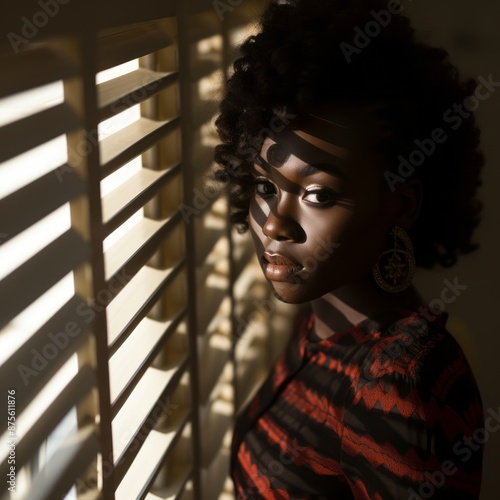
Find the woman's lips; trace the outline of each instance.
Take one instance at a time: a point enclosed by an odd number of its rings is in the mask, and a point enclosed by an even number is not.
[[[272,281],[284,282],[288,281],[295,276],[304,267],[296,263],[281,254],[265,252],[263,256],[264,270],[265,276]]]

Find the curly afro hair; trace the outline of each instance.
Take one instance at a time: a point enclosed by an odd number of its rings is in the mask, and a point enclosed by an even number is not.
[[[230,183],[231,220],[241,233],[248,229],[248,210],[252,192],[250,167],[272,125],[281,122],[288,125],[290,116],[304,116],[316,109],[341,104],[345,107],[368,109],[379,125],[376,140],[369,145],[383,161],[384,168],[403,181],[398,168],[402,157],[406,159],[416,150],[418,141],[431,140],[436,129],[442,129],[445,140],[434,144],[434,151],[411,173],[411,177],[420,179],[423,186],[423,203],[418,219],[409,232],[414,244],[417,266],[430,267],[437,263],[446,266],[454,264],[458,255],[472,251],[477,245],[472,244],[472,234],[480,219],[481,205],[475,196],[485,158],[479,150],[479,132],[473,112],[457,112],[465,99],[473,94],[477,85],[474,79],[461,80],[446,51],[417,41],[410,20],[400,13],[389,14],[386,0],[297,0],[271,2],[264,13],[257,34],[248,38],[240,48],[241,56],[234,62],[234,71],[227,83],[216,124],[221,142],[215,149],[216,179]],[[376,21],[375,15],[383,10],[389,15],[390,21],[366,38],[362,49],[354,38]]]

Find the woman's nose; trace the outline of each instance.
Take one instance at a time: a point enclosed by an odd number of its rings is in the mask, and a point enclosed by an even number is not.
[[[284,241],[303,242],[305,239],[305,233],[296,218],[286,205],[281,205],[277,203],[270,207],[269,213],[263,227],[263,233],[270,238],[277,241]]]

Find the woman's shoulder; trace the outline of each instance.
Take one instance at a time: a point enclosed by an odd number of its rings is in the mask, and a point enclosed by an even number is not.
[[[461,410],[474,400],[480,405],[481,401],[475,377],[461,346],[445,326],[447,315],[443,314],[435,317],[427,316],[417,313],[413,313],[400,318],[387,326],[375,337],[364,360],[364,365],[361,371],[361,383],[394,384],[402,396],[411,391],[415,391],[424,402],[432,399],[448,405],[454,406],[457,410]]]
[[[401,487],[400,499],[409,491],[438,491],[439,498],[476,498],[480,486],[484,436],[484,418],[480,394],[463,350],[445,326],[445,316],[431,320],[419,314],[409,314],[373,333],[372,341],[366,342],[367,350],[359,377],[352,386],[342,414],[342,462],[344,471],[355,471],[358,478],[370,477],[368,470],[381,472],[374,487],[387,481],[386,464],[392,465],[389,481],[394,481],[394,491]],[[434,481],[435,477],[443,478],[438,487]],[[366,460],[361,460],[359,455],[367,455]]]
[[[449,364],[463,363],[470,370],[465,354],[460,345],[446,327],[447,314],[443,313],[437,316],[423,315],[417,311],[403,316],[385,326],[373,336],[373,340],[370,344],[368,357],[374,364],[379,374],[388,373],[392,371],[404,374],[410,378],[419,379],[428,371],[434,368],[441,370]]]

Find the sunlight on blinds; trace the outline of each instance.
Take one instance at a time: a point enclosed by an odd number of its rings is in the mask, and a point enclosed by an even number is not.
[[[229,231],[227,192],[210,181],[214,147],[219,141],[214,124],[234,45],[250,32],[259,0],[249,0],[223,23],[213,6],[199,1],[124,3],[105,3],[115,14],[86,24],[84,15],[94,15],[76,3],[65,6],[69,22],[58,25],[54,38],[38,38],[5,64],[9,83],[0,84],[0,135],[6,145],[0,152],[0,207],[11,216],[3,219],[0,237],[0,291],[7,307],[0,311],[0,372],[2,383],[16,386],[19,433],[17,491],[32,499],[79,498],[214,500],[232,495],[227,473],[234,414],[264,375],[271,359],[279,349],[279,336],[270,336],[271,317],[255,310],[268,311],[268,291],[261,288],[263,279],[253,261],[250,239],[239,239]],[[7,450],[0,450],[0,472],[7,471]],[[39,70],[31,75],[27,68],[35,62]],[[12,95],[17,84],[24,91]]]
[[[101,140],[108,137],[136,121],[140,118],[141,114],[139,105],[135,105],[108,119],[100,123],[98,129],[99,139]],[[101,196],[106,196],[141,170],[141,158],[137,157],[116,171],[109,175],[101,181]],[[139,68],[139,60],[135,59],[106,70],[99,72],[96,76],[96,84],[101,84],[130,73]],[[131,217],[123,224],[103,241],[103,250],[106,251],[136,224],[143,217],[143,209],[140,209],[135,215]]]

